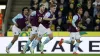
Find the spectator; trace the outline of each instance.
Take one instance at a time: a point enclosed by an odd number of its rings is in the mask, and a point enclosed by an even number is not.
[[[68,5],[67,3],[66,5],[66,0],[60,0],[60,2],[58,4],[58,8],[60,8],[61,12],[62,10],[63,16],[67,16],[66,15],[68,11],[68,7],[67,9]],[[63,9],[61,9],[62,6]],[[58,9],[58,10],[59,10],[60,9]]]
[[[90,16],[93,16],[93,11],[92,0],[87,0],[87,2],[85,6],[83,4],[84,8],[83,6],[84,10],[85,11],[83,12],[88,11]]]
[[[69,0],[69,3],[75,3],[75,0]]]
[[[100,20],[100,13],[99,11],[95,17],[95,20],[98,19]]]
[[[39,5],[38,4],[34,4],[33,6],[35,10],[38,10],[39,9]]]
[[[44,4],[47,10],[49,8],[49,4],[46,0],[42,0],[39,5]]]
[[[97,4],[96,8],[95,6],[94,9],[93,17],[95,17],[98,12],[100,12],[100,4]]]
[[[94,28],[95,31],[100,31],[100,20],[98,18],[96,21],[96,24]]]
[[[95,25],[94,24],[95,28],[94,28],[96,31],[100,29],[98,28],[100,23],[99,20],[100,22],[100,13],[99,11],[95,17],[95,21],[94,19]]]
[[[73,14],[75,10],[73,9],[75,9],[74,4],[70,3],[72,4],[69,4],[69,9]]]
[[[70,10],[68,14],[66,17],[66,24],[64,25],[65,29],[67,29],[68,30],[70,25],[72,24],[73,14]]]
[[[91,16],[90,16],[88,11],[85,11],[84,15],[82,19],[82,24],[85,26],[82,26],[83,30],[88,31],[93,31],[93,20]]]
[[[49,3],[52,4],[57,4],[58,3],[57,0],[50,0]]]
[[[36,11],[38,8],[39,0],[31,0],[31,7],[34,7]]]
[[[63,4],[60,4],[57,9],[57,12],[55,13],[59,12],[59,9],[61,11],[63,16],[67,15],[66,14],[66,9],[65,9]]]
[[[51,24],[50,29],[53,31],[55,31],[55,25],[53,24]]]
[[[64,9],[64,8],[63,4],[60,4],[59,7],[60,11],[63,11]]]
[[[77,6],[78,2],[77,0],[69,0],[69,5],[72,4],[75,6]]]
[[[31,4],[30,2],[31,6],[32,8],[34,4],[38,4],[39,1],[37,0],[31,0]]]
[[[100,5],[100,0],[95,0],[95,2],[93,2],[93,5],[96,7],[99,3]]]
[[[63,4],[64,4],[64,1],[66,0],[60,0],[60,3]]]
[[[83,1],[85,0],[78,0],[78,4],[79,4],[83,5]]]
[[[70,24],[72,23],[73,15],[73,14],[70,10],[69,12],[66,18],[67,18],[67,23]]]
[[[62,12],[60,11],[58,11],[58,16],[55,24],[56,28],[56,31],[63,31],[64,30],[63,25],[63,19],[64,19],[62,15]]]
[[[57,20],[56,31],[63,31],[62,28],[62,19],[60,18]]]
[[[63,4],[65,9],[66,5],[67,7],[66,2],[65,0],[64,0],[60,0],[60,4]]]

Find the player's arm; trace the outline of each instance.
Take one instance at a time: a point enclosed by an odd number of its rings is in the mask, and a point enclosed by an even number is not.
[[[54,15],[53,14],[53,18],[49,18],[50,14],[48,11],[43,18],[43,20],[50,21],[51,21],[56,19]]]
[[[78,16],[76,14],[74,17],[73,15],[72,25],[77,29],[78,29],[75,23],[78,19]]]
[[[16,20],[22,17],[22,16],[23,15],[19,14],[12,19],[12,20],[15,26],[18,26],[18,23],[17,25]]]

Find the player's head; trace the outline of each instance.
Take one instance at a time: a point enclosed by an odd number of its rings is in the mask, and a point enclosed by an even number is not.
[[[24,7],[22,10],[22,13],[26,15],[27,14],[29,13],[29,8],[28,7]]]
[[[45,10],[45,6],[46,5],[42,4],[40,6],[39,4],[39,8],[43,13]]]
[[[83,15],[83,11],[82,7],[77,7],[77,11],[76,12],[81,15],[82,13]]]
[[[50,10],[53,12],[57,11],[56,10],[57,5],[55,4],[51,4],[50,6]]]

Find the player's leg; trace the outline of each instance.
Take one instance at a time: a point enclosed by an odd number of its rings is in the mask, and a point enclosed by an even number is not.
[[[46,39],[43,43],[44,45],[48,43],[49,41],[53,39],[53,34],[50,28],[48,28],[47,31],[48,38],[46,38]]]
[[[37,45],[40,42],[43,35],[46,33],[46,31],[44,27],[41,23],[38,28],[38,26],[37,37],[36,40],[32,42],[32,48],[31,49],[32,50],[31,53],[33,53],[34,49]],[[33,49],[33,50],[32,49]]]
[[[62,44],[62,43],[73,44],[74,44],[75,39],[74,36],[75,38],[75,33],[71,32],[70,35],[70,40],[67,40],[61,39],[58,44],[59,44],[60,47]]]
[[[30,33],[31,36],[30,37],[26,44],[23,48],[23,53],[26,53],[26,51],[28,47],[33,40],[36,36],[37,32],[37,27],[33,26],[32,29],[32,31]]]
[[[43,54],[43,49],[45,44],[46,44],[53,39],[53,35],[51,29],[49,28],[45,31],[47,31],[47,34],[48,36],[42,44],[41,42],[40,51],[41,49],[41,54]]]
[[[41,40],[40,36],[39,38],[38,36],[32,43],[32,47],[31,45],[30,50],[31,54],[34,54],[34,50],[37,45]]]
[[[12,29],[14,36],[13,40],[12,40],[6,48],[6,51],[8,54],[10,49],[18,38],[19,34],[20,34],[21,30],[14,25],[12,28]]]
[[[32,43],[32,45],[30,49],[32,55],[34,52],[34,50],[37,45],[41,40],[42,36],[44,35],[41,31],[39,28],[37,37]]]
[[[80,43],[80,39],[81,37],[79,32],[76,32],[76,39],[75,37],[76,41],[74,49],[73,54],[77,54],[77,51]]]

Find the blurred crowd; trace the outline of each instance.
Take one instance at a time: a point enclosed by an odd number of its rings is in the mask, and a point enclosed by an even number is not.
[[[80,26],[81,26],[80,30],[83,31],[100,31],[100,0],[31,0],[30,3],[30,8],[31,6],[30,10],[34,11],[32,10],[38,10],[39,9],[39,5],[42,4],[44,4],[46,8],[46,10],[49,10],[49,5],[52,4],[56,4],[57,5],[57,9],[55,13],[56,17],[56,20],[52,22],[51,26],[51,30],[56,31],[68,31],[69,23],[73,22],[72,21],[73,15],[75,15],[75,11],[76,7],[81,6],[82,6],[83,10],[82,19]]]

